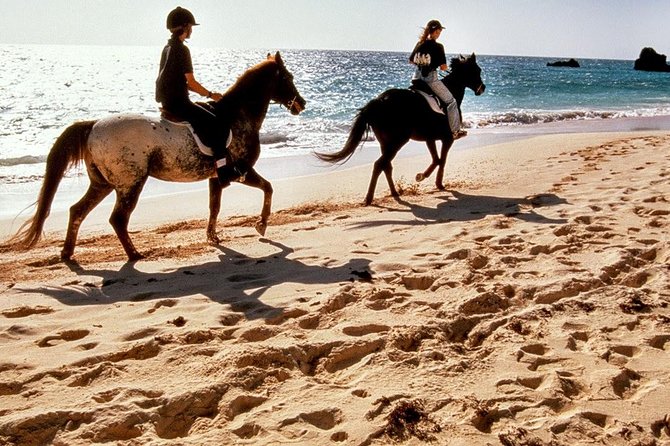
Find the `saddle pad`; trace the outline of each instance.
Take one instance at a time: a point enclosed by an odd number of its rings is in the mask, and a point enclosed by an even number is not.
[[[167,125],[171,124],[177,126],[186,127],[190,132],[194,138],[196,144],[201,152],[205,155],[210,156],[214,156],[213,150],[208,146],[203,143],[199,137],[195,132],[192,126],[189,122],[185,121],[179,121],[179,122],[168,120],[162,117],[161,118],[162,124]],[[232,130],[229,130],[228,137],[226,143],[226,149],[231,144],[233,135]]]
[[[434,112],[444,115],[444,111],[440,108],[439,102],[437,98],[422,91],[418,90],[413,90],[421,94],[427,102],[428,104]]]

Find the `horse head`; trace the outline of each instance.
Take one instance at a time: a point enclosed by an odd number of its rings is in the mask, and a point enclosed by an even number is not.
[[[293,115],[297,115],[305,109],[306,102],[298,92],[293,80],[293,75],[287,69],[279,52],[274,55],[267,54],[268,63],[275,67],[274,76],[274,86],[271,99],[285,106]]]
[[[473,52],[468,58],[461,55],[460,57],[451,59],[451,67],[452,71],[450,75],[444,78],[444,82],[450,89],[454,86],[451,82],[459,84],[464,88],[469,88],[478,96],[484,93],[486,87],[481,78],[481,69],[477,63],[476,56]]]

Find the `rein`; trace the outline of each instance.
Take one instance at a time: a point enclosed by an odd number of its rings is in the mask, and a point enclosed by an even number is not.
[[[296,96],[286,104],[282,104],[281,102],[277,101],[272,101],[272,103],[277,104],[281,105],[279,106],[284,106],[290,111],[293,107],[295,104],[297,100],[297,94]]]

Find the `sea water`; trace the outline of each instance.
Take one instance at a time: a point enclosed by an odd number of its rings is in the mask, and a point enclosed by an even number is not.
[[[161,47],[101,46],[1,45],[0,55],[4,68],[0,74],[0,217],[14,215],[17,207],[34,200],[43,176],[47,154],[58,135],[74,121],[100,118],[115,113],[140,113],[157,116],[158,108],[154,98],[154,87]],[[468,128],[493,131],[510,127],[521,129],[537,124],[565,121],[599,121],[625,117],[670,116],[670,74],[634,71],[632,60],[602,60],[580,59],[581,68],[546,67],[551,58],[476,55],[487,88],[485,94],[476,98],[468,89],[462,105],[465,124]],[[324,151],[341,149],[357,110],[388,88],[407,88],[413,72],[406,52],[288,50],[281,53],[287,67],[293,74],[296,86],[307,102],[306,111],[294,117],[279,105],[271,105],[261,132],[262,159],[308,154],[315,150]],[[199,48],[194,43],[191,48],[196,78],[207,88],[223,92],[247,69],[265,58],[268,51]],[[85,178],[76,183],[83,193],[87,185]],[[81,169],[67,174],[73,177],[86,176]]]

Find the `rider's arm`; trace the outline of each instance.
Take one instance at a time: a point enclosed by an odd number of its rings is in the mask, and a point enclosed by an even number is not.
[[[440,64],[439,69],[442,71],[447,71],[448,67],[446,63],[441,65]]]
[[[189,90],[194,92],[200,95],[205,97],[210,98],[216,101],[220,100],[223,96],[219,93],[213,92],[208,90],[201,85],[195,78],[193,73],[186,73],[185,75],[187,82],[187,86]]]

